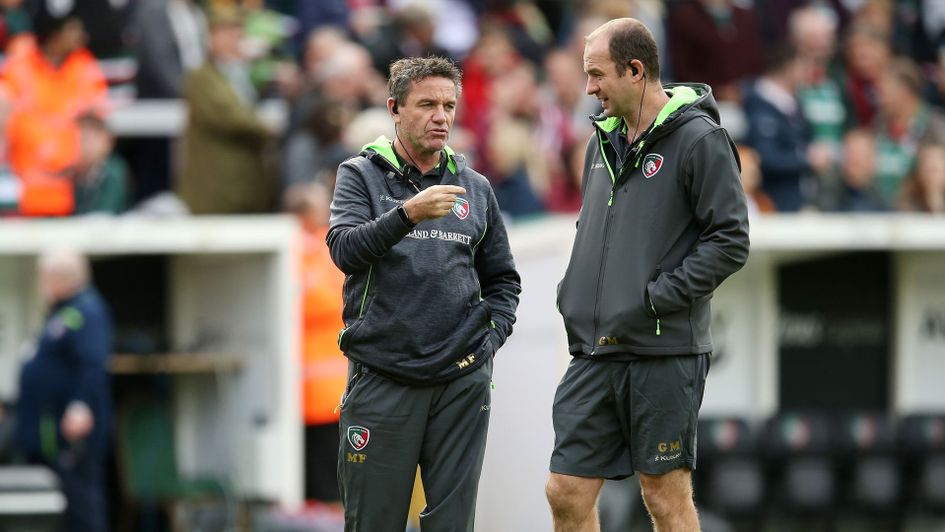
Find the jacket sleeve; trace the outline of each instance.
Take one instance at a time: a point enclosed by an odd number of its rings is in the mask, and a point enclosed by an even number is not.
[[[331,209],[328,233],[326,239],[332,259],[341,271],[347,274],[351,274],[364,270],[379,260],[397,243],[412,230],[392,208],[374,219],[371,207],[372,203],[362,174],[354,165],[349,162],[339,166]]]
[[[749,248],[749,230],[746,202],[732,145],[724,130],[716,129],[696,140],[686,164],[686,178],[685,189],[688,194],[694,221],[702,229],[698,241],[690,253],[675,270],[665,272],[647,286],[648,295],[657,315],[664,315],[689,307],[696,300],[712,293],[727,277],[741,268],[747,260]]]
[[[105,316],[85,309],[81,310],[73,308],[68,309],[76,317],[69,320],[69,339],[70,345],[68,351],[74,360],[76,371],[76,383],[73,396],[69,397],[69,402],[78,401],[90,406],[94,411],[98,412],[99,403],[98,398],[109,388],[107,363],[111,353],[111,325]]]
[[[503,345],[512,331],[521,290],[520,277],[515,267],[504,222],[494,194],[490,189],[488,226],[484,235],[476,250],[475,266],[479,279],[482,297],[491,310],[491,315],[498,342],[495,346],[496,350]]]

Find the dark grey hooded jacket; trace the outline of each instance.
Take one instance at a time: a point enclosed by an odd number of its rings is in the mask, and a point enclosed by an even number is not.
[[[459,185],[467,190],[450,214],[438,219],[424,221],[411,229],[394,210],[413,196],[389,140],[382,136],[339,166],[327,240],[334,263],[345,273],[343,318],[345,325],[339,336],[339,345],[345,355],[379,373],[406,384],[425,385],[448,381],[470,372],[489,359],[512,332],[521,280],[515,269],[504,224],[489,182],[481,175],[466,166],[464,157],[446,148],[441,159],[438,178],[425,175],[419,184],[421,189],[436,184]]]
[[[584,169],[583,202],[569,266],[559,286],[558,307],[564,319],[571,354],[578,356],[673,355],[706,353],[712,350],[710,331],[710,298],[721,282],[747,262],[749,243],[747,212],[735,147],[725,130],[719,126],[718,109],[707,85],[666,85],[671,98],[642,139],[619,155],[615,146],[627,145],[622,118],[594,118],[595,131],[588,145]]]

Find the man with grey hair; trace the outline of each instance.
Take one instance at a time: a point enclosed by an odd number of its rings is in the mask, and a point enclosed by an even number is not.
[[[388,110],[394,122],[395,140],[381,136],[339,167],[327,238],[333,262],[346,274],[340,347],[350,361],[348,383],[341,402],[341,443],[338,473],[347,532],[403,532],[416,471],[420,467],[427,505],[420,517],[423,531],[472,531],[490,411],[492,358],[512,331],[520,288],[501,214],[488,180],[467,166],[464,158],[447,146],[461,85],[459,69],[446,58],[405,58],[391,65]]]
[[[106,304],[91,285],[87,258],[70,249],[46,252],[38,259],[38,276],[40,292],[49,310],[33,356],[23,366],[20,377],[16,437],[17,448],[28,462],[45,464],[56,472],[67,500],[65,528],[70,531],[106,531],[108,520],[105,486],[105,464],[111,413],[110,387],[107,372],[107,361],[112,349],[112,323]]]

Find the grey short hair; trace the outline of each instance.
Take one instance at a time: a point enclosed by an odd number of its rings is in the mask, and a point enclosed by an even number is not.
[[[390,97],[398,104],[404,104],[413,83],[432,77],[439,77],[451,80],[456,88],[456,97],[460,96],[462,88],[461,78],[462,74],[460,69],[452,60],[437,56],[430,56],[426,57],[409,57],[398,60],[391,65],[388,85]]]

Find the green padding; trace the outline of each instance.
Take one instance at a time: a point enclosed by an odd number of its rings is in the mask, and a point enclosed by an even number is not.
[[[167,501],[184,498],[223,496],[226,491],[226,485],[218,479],[182,479],[178,473],[174,441],[173,421],[166,405],[151,399],[137,399],[123,407],[119,422],[119,450],[125,484],[132,498],[139,501]]]

